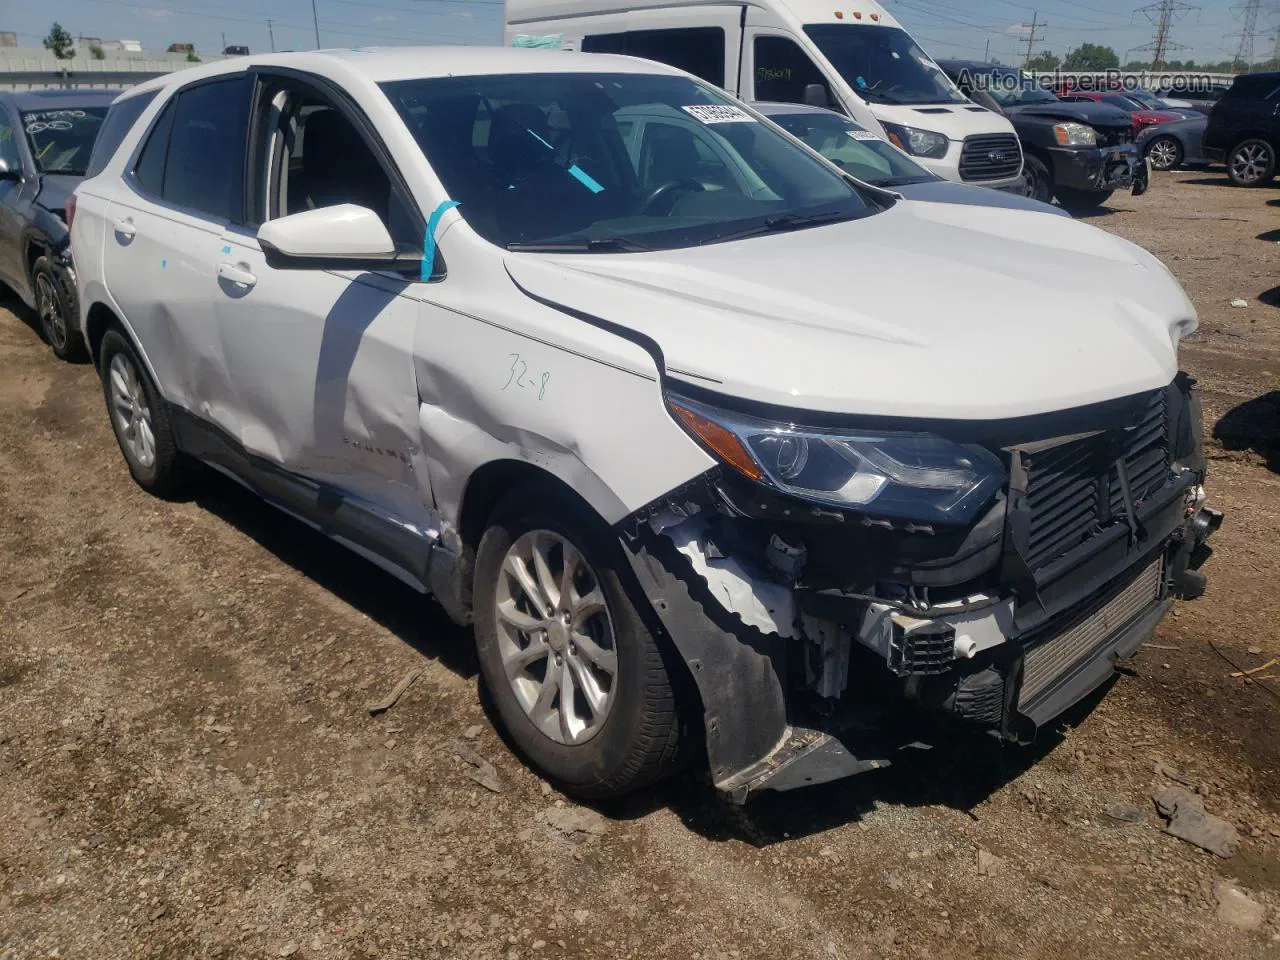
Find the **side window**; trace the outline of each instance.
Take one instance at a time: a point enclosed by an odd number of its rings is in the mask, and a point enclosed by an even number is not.
[[[111,106],[99,131],[86,170],[86,179],[99,175],[117,150],[125,137],[149,104],[154,100],[157,92],[152,92],[133,96],[117,102]]]
[[[158,198],[163,195],[164,173],[170,135],[172,128],[176,104],[171,100],[166,106],[152,128],[151,132],[134,168],[134,179],[145,192]]]
[[[243,163],[245,136],[244,107],[245,81],[241,74],[228,79],[201,85],[179,93],[165,165],[162,196],[166,202],[224,220],[235,219],[234,192]]]
[[[15,129],[7,114],[0,110],[0,160],[4,161],[10,170],[21,170],[21,161],[17,143]]]
[[[652,60],[682,69],[710,83],[723,88],[725,84],[725,31],[718,27],[649,30],[584,36],[582,43],[582,51],[621,54]]]
[[[753,47],[754,55],[754,78],[755,84],[754,99],[762,101],[803,103],[805,87],[810,84],[821,84],[825,89],[828,85],[826,78],[805,52],[792,40],[786,37],[761,35],[755,38]]]

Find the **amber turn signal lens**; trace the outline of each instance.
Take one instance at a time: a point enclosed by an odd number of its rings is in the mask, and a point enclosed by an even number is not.
[[[686,408],[675,402],[670,402],[670,407],[689,431],[721,459],[752,480],[758,481],[763,479],[764,474],[743,445],[733,433],[711,420]]]

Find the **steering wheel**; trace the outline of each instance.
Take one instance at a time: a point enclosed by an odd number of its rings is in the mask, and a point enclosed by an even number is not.
[[[684,178],[664,182],[650,192],[641,205],[642,213],[651,214],[658,212],[652,209],[657,206],[659,201],[669,197],[670,203],[662,213],[669,213],[675,201],[674,195],[677,191],[696,192],[704,192],[705,188],[702,183],[691,178]]]

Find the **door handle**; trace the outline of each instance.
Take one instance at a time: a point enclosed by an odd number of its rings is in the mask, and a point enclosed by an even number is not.
[[[219,278],[246,288],[252,288],[257,282],[256,276],[241,266],[227,263],[220,263],[217,269],[217,274]]]
[[[118,237],[125,239],[133,239],[136,235],[137,229],[131,217],[124,217],[114,221],[113,226],[113,230]]]

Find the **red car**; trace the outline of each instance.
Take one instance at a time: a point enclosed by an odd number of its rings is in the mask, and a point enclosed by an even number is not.
[[[1066,101],[1091,101],[1109,104],[1129,113],[1133,126],[1133,133],[1135,137],[1143,130],[1150,126],[1182,120],[1184,115],[1174,112],[1151,109],[1121,93],[1115,92],[1097,92],[1077,90],[1061,91],[1059,98]]]

